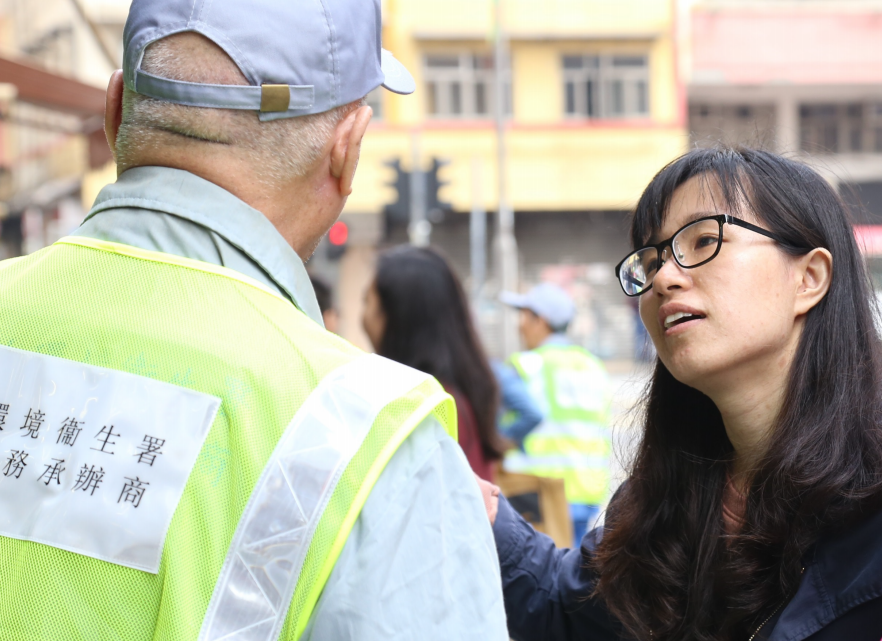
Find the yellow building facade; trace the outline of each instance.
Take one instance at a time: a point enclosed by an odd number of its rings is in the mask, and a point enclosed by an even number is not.
[[[664,164],[684,151],[687,145],[683,92],[677,73],[674,1],[668,0],[502,0],[503,30],[510,43],[511,113],[507,139],[509,200],[516,211],[626,210],[632,207],[650,178]],[[430,90],[433,76],[432,61],[455,56],[492,61],[495,8],[494,0],[386,0],[384,7],[384,44],[413,73],[418,89],[411,97],[380,93],[378,115],[365,142],[356,188],[347,210],[353,213],[377,213],[396,197],[393,189],[382,187],[394,178],[383,162],[397,157],[409,168],[413,133],[419,130],[421,154],[425,163],[433,156],[451,161],[442,176],[450,184],[441,195],[458,212],[469,212],[478,192],[488,210],[496,210],[496,134],[491,110],[470,114],[464,104],[460,113],[439,113]],[[638,109],[595,109],[593,114],[568,103],[566,61],[580,56],[592,63],[608,64],[644,60],[645,92]],[[582,75],[593,80],[595,95],[617,82],[614,67],[609,79],[592,71]],[[474,190],[472,168],[477,161],[482,167],[480,188]],[[461,93],[467,94],[468,74],[463,74]],[[595,100],[614,100],[610,95]]]
[[[383,209],[397,199],[394,171],[385,163],[397,159],[409,171],[416,139],[424,170],[434,157],[450,162],[439,172],[444,185],[438,196],[453,209],[434,229],[430,241],[450,257],[468,284],[470,274],[468,212],[479,204],[491,214],[498,208],[497,140],[494,116],[493,62],[497,1],[508,51],[509,117],[506,129],[507,200],[515,212],[521,283],[524,289],[541,280],[555,280],[571,291],[581,310],[572,332],[576,340],[606,359],[629,359],[635,352],[635,314],[616,286],[611,269],[627,248],[626,217],[654,173],[688,148],[685,97],[678,66],[678,1],[672,0],[384,0],[383,44],[412,72],[418,90],[408,97],[377,90],[371,97],[376,116],[365,139],[355,187],[344,215],[353,230],[373,228],[374,236],[355,234],[349,250],[338,266],[330,266],[330,278],[337,283],[343,336],[368,347],[360,326],[361,297],[371,278],[375,247],[407,239],[401,228],[384,236]],[[485,309],[478,313],[490,351],[500,357],[497,308],[491,310],[499,285],[494,273],[491,254],[490,279],[485,288]],[[322,272],[321,259],[312,268]]]

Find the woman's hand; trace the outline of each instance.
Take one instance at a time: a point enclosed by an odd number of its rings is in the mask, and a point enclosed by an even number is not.
[[[491,524],[494,525],[497,514],[500,490],[497,486],[475,475],[475,478],[480,488],[484,502],[486,511]]]

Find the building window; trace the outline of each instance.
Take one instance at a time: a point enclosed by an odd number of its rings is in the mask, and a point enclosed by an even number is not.
[[[744,145],[763,148],[770,148],[774,146],[775,138],[775,106],[771,104],[719,104],[694,102],[689,104],[688,115],[688,123],[692,144],[701,147],[711,147],[719,144],[736,145]]]
[[[649,116],[649,72],[648,55],[565,55],[563,61],[565,112],[567,116],[595,118],[621,118],[644,117]]]
[[[869,107],[870,120],[869,127],[871,130],[871,134],[873,145],[873,151],[877,153],[882,153],[882,102],[878,103],[872,104]]]
[[[882,103],[816,103],[800,105],[800,134],[801,150],[813,153],[882,153]]]
[[[425,57],[424,77],[425,75],[428,114],[435,117],[452,118],[485,118],[494,116],[495,104],[494,63],[492,55],[479,55],[464,53],[457,54],[432,54]],[[506,81],[506,109],[509,114],[511,110],[510,91],[510,82]]]

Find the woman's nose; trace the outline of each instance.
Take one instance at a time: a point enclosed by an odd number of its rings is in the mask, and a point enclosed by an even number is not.
[[[662,250],[660,257],[660,266],[653,280],[653,288],[660,292],[674,288],[680,288],[688,286],[690,281],[689,277],[686,272],[675,260],[671,260],[672,257],[670,248],[666,248]]]

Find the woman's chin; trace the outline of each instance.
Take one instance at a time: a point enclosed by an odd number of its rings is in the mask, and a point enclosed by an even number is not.
[[[719,372],[719,368],[713,366],[702,359],[698,362],[694,359],[683,356],[671,358],[661,358],[662,362],[671,374],[678,382],[701,391],[705,388],[712,379],[714,379]]]

